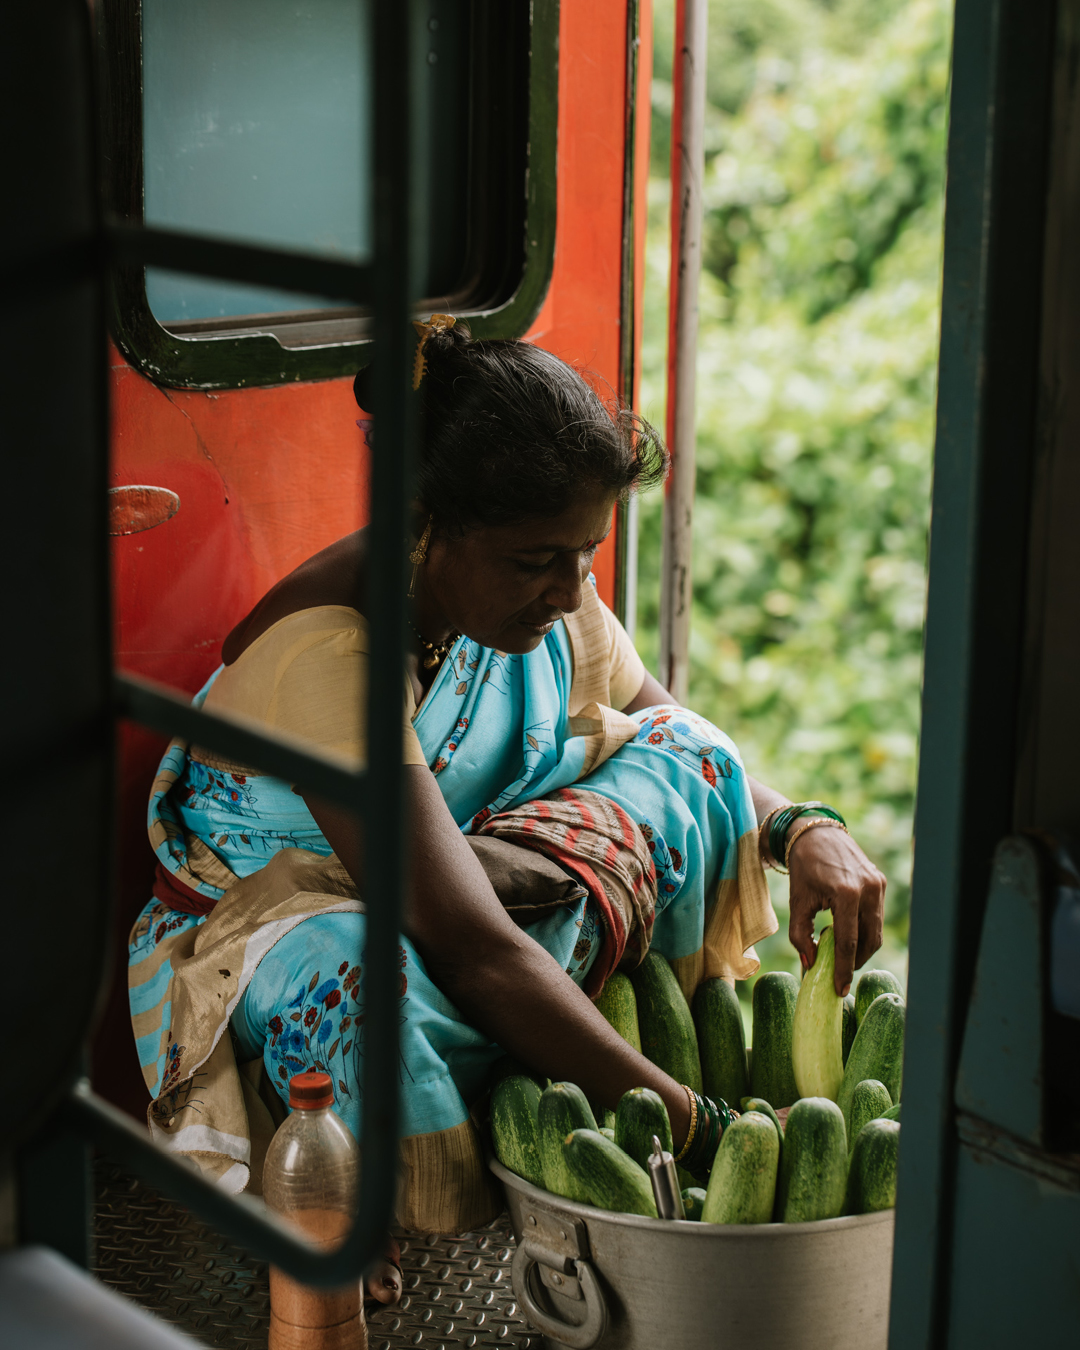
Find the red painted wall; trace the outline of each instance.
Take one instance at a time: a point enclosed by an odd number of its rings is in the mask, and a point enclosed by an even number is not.
[[[179,495],[181,506],[174,518],[153,529],[113,540],[117,665],[194,693],[218,664],[221,640],[268,587],[308,556],[365,521],[369,470],[349,380],[209,393],[163,389],[133,370],[114,349],[111,358],[112,426],[111,483],[165,486]],[[625,108],[626,0],[563,0],[560,37],[557,235],[553,283],[529,336],[616,390],[619,386]],[[97,1042],[93,1075],[99,1090],[139,1114],[145,1105],[126,1016],[123,940],[128,924],[149,895],[153,860],[145,837],[145,802],[162,741],[138,728],[123,729],[119,789],[117,979]],[[614,540],[598,556],[595,568],[602,595],[611,600],[614,584]],[[646,66],[642,101],[647,129],[648,86]]]

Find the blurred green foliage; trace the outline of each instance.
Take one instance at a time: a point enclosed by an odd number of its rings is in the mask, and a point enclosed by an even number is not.
[[[872,964],[905,969],[940,289],[941,233],[951,11],[945,0],[710,0],[705,243],[698,373],[698,447],[690,704],[734,736],[752,773],[796,799],[825,798],[844,812],[861,844],[888,876],[886,947]],[[656,70],[642,410],[662,426],[668,262],[667,156],[670,133],[672,0],[658,0]],[[655,495],[641,502],[638,645],[652,669],[657,661],[661,502]],[[764,968],[798,968],[786,938],[786,884],[773,887],[782,931],[759,948]]]

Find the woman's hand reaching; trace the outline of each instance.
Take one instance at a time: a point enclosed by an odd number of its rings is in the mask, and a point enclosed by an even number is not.
[[[817,954],[813,936],[814,916],[823,909],[832,910],[835,934],[835,988],[842,997],[848,993],[854,973],[881,946],[886,878],[845,831],[824,825],[805,830],[790,848],[790,912],[789,939],[800,955],[804,970],[812,966]],[[748,775],[747,779],[759,822],[774,810],[790,803],[784,796]],[[629,713],[660,703],[678,703],[653,676],[646,674],[639,695],[622,711]],[[793,828],[798,829],[806,823],[800,819]]]
[[[804,969],[813,965],[817,953],[813,935],[815,914],[824,909],[832,910],[835,939],[835,990],[843,997],[849,990],[854,972],[882,945],[885,877],[850,836],[840,829],[823,826],[805,830],[792,844],[788,858],[790,874],[790,911],[789,940],[799,953]]]

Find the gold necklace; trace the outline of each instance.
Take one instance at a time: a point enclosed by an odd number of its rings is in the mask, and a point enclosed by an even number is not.
[[[430,670],[436,668],[445,658],[457,640],[459,635],[453,632],[444,643],[435,644],[426,640],[413,624],[409,620],[408,625],[420,643],[427,653],[422,659],[423,669]]]

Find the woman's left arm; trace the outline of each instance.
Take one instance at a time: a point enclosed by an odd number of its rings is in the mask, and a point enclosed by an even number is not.
[[[789,850],[790,886],[789,940],[799,953],[804,969],[813,965],[817,953],[813,935],[815,914],[824,909],[832,910],[835,935],[835,989],[842,996],[848,993],[854,973],[882,944],[885,878],[850,835],[839,829],[820,826],[803,832]],[[636,698],[622,710],[628,714],[656,704],[678,704],[676,700],[648,673]],[[788,804],[788,798],[747,775],[759,826],[773,809]]]

